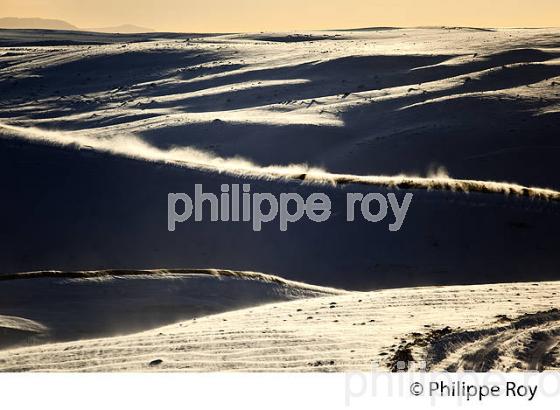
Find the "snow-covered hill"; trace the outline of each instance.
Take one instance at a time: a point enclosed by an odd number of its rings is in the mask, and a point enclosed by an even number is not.
[[[343,295],[344,291],[284,280],[275,276],[255,273],[218,270],[183,270],[146,271],[36,272],[0,276],[0,348],[46,343],[56,341],[120,335],[151,329],[186,319],[280,301],[329,295]]]
[[[284,33],[207,34],[167,33],[123,34],[36,30],[0,30],[0,348],[0,370],[185,370],[189,371],[244,370],[304,371],[369,370],[373,361],[389,371],[402,362],[421,363],[434,370],[558,369],[558,305],[560,206],[560,183],[558,167],[560,124],[560,30],[436,28],[385,29]],[[202,184],[205,192],[219,193],[223,184],[250,184],[252,193],[328,194],[333,215],[323,224],[303,219],[284,232],[272,221],[255,233],[250,222],[188,222],[168,231],[168,193],[193,193],[195,184]],[[347,193],[395,195],[400,203],[407,192],[414,195],[404,224],[397,233],[387,229],[392,219],[373,224],[363,219],[346,221]],[[284,278],[246,272],[272,272]]]
[[[551,370],[559,368],[560,316],[560,284],[556,282],[538,283],[416,288],[337,294],[322,297],[275,303],[182,321],[175,324],[128,336],[43,345],[0,352],[0,371],[306,371],[348,371],[395,370],[400,361],[410,369],[449,370],[464,369],[482,371],[497,369],[509,371],[530,370]]]
[[[119,35],[79,32],[0,30],[0,172],[2,221],[0,259],[2,273],[56,269],[61,270],[200,267],[273,272],[294,280],[363,291],[384,287],[558,279],[557,233],[560,228],[558,181],[560,75],[558,30],[488,30],[429,28],[323,32],[213,35],[161,33]],[[196,183],[215,193],[223,184],[250,183],[254,192],[327,193],[335,211],[328,222],[321,224],[299,222],[284,233],[270,223],[261,233],[253,232],[249,224],[185,224],[173,233],[166,231],[167,193],[191,191]],[[347,192],[415,193],[406,222],[399,233],[389,232],[384,224],[346,223],[344,213]]]

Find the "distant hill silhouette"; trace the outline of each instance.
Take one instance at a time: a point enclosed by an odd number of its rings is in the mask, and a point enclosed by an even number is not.
[[[3,18],[0,18],[0,28],[9,29],[39,29],[60,30],[83,31],[91,31],[107,33],[139,33],[152,32],[153,30],[148,28],[127,24],[112,27],[92,28],[80,28],[65,21],[56,19],[28,18],[7,17]]]
[[[75,26],[62,20],[37,18],[25,18],[7,17],[5,18],[0,18],[0,28],[13,29],[41,29],[64,30],[80,30]]]

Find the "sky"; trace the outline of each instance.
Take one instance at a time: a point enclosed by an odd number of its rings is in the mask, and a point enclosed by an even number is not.
[[[332,0],[104,0],[0,0],[0,17],[35,17],[61,19],[82,28],[114,26],[124,24],[133,24],[161,31],[206,32],[260,31],[281,31],[382,26],[434,26],[519,27],[543,27],[560,26],[560,0]]]

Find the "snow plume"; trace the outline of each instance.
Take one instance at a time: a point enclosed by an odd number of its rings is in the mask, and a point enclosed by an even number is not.
[[[44,130],[33,127],[22,127],[0,123],[0,135],[7,137],[16,137],[35,142],[78,149],[88,149],[129,158],[207,171],[228,173],[232,175],[266,179],[300,180],[308,183],[337,185],[346,184],[366,184],[398,189],[416,189],[492,193],[521,196],[549,200],[560,200],[560,192],[551,189],[523,186],[515,183],[458,179],[451,178],[445,169],[440,167],[431,171],[427,177],[405,175],[385,176],[365,176],[346,174],[333,174],[322,169],[303,164],[261,166],[241,157],[225,158],[192,147],[176,147],[166,150],[155,147],[133,135],[123,135],[116,137],[105,138],[89,135],[78,135],[73,132]]]
[[[0,282],[5,281],[32,279],[59,279],[78,280],[127,278],[130,277],[140,277],[150,279],[173,278],[185,278],[197,276],[210,276],[217,279],[234,279],[250,281],[256,281],[290,287],[297,289],[304,289],[327,295],[345,294],[350,292],[345,290],[328,287],[309,284],[297,281],[290,280],[274,275],[257,272],[247,271],[238,271],[222,269],[148,269],[144,270],[106,270],[84,271],[39,271],[0,275]]]

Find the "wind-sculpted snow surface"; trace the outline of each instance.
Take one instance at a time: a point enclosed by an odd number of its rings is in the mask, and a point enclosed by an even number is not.
[[[539,30],[442,28],[408,29],[382,28],[304,33],[191,34],[157,33],[120,35],[38,30],[0,30],[0,349],[0,371],[308,371],[393,370],[420,365],[431,370],[559,370],[560,335],[558,233],[560,229],[560,143],[560,33],[557,28]],[[250,192],[272,196],[325,194],[332,214],[323,221],[301,218],[284,232],[270,220],[256,233],[249,222],[236,220],[185,220],[168,231],[168,194],[192,195],[195,185],[217,195],[226,186],[250,186]],[[389,198],[392,209],[408,197],[406,217],[398,231],[390,232],[392,214],[372,224],[373,218],[346,218],[348,194]]]
[[[513,183],[454,179],[442,173],[425,177],[401,175],[391,176],[368,176],[333,174],[317,168],[313,168],[304,164],[274,165],[262,167],[241,158],[223,158],[214,156],[210,153],[191,148],[175,148],[164,150],[152,146],[133,136],[108,139],[81,137],[71,133],[46,131],[5,125],[0,123],[0,131],[27,139],[65,147],[73,147],[77,149],[87,148],[135,159],[157,162],[220,173],[224,172],[234,175],[265,179],[302,180],[306,182],[318,184],[364,184],[392,188],[415,189],[430,189],[469,192],[479,192],[518,195],[547,200],[560,200],[560,192],[550,189],[528,187]]]
[[[0,348],[34,344],[127,334],[150,329],[182,320],[274,302],[331,295],[341,295],[345,291],[285,280],[280,277],[252,272],[206,269],[173,269],[169,270],[127,270],[66,272],[54,271],[21,273],[10,275],[0,275]]]
[[[560,151],[560,43],[557,29],[519,30],[478,30],[455,28],[383,29],[302,33],[192,34],[160,33],[117,35],[73,32],[0,30],[0,183],[2,187],[0,243],[0,270],[5,273],[56,269],[66,271],[194,266],[277,273],[291,280],[355,290],[418,285],[459,284],[558,279],[559,184],[557,161]],[[195,184],[203,184],[205,192],[219,193],[221,185],[250,184],[253,192],[277,195],[324,193],[332,200],[332,216],[323,224],[302,220],[283,233],[271,222],[256,234],[249,224],[226,222],[182,223],[174,233],[167,230],[167,199],[169,192],[191,194]],[[348,224],[344,214],[347,193],[395,195],[400,204],[406,193],[415,194],[400,232],[388,232],[392,219],[374,225],[361,219]]]
[[[556,308],[560,302],[560,286],[558,282],[542,282],[475,286],[434,287],[387,290],[372,292],[347,292],[315,298],[276,303],[180,321],[172,325],[126,336],[50,344],[0,351],[0,371],[228,371],[321,372],[344,371],[391,371],[399,361],[410,370],[421,368],[455,371],[461,369],[483,371],[559,370],[560,313]]]
[[[559,189],[555,160],[560,152],[557,143],[560,107],[560,44],[557,30],[481,30],[432,28],[253,35],[225,35],[151,34],[115,35],[88,33],[0,30],[0,91],[3,97],[0,114],[3,131],[56,144],[72,144],[140,158],[260,174],[318,173],[318,179],[337,179],[336,175],[428,175],[431,170],[444,167],[455,180],[504,181],[530,187]],[[50,38],[56,39],[57,45],[32,45]],[[23,36],[29,45],[18,46]],[[74,41],[88,41],[87,45],[76,45]],[[467,187],[477,190],[479,183]]]

